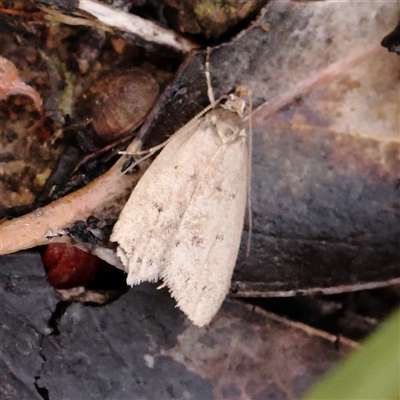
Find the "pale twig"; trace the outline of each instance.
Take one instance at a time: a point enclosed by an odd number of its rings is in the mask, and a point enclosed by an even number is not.
[[[52,241],[51,234],[48,233],[54,232],[56,237],[58,232],[71,225],[76,221],[81,220],[85,220],[91,215],[106,205],[112,203],[125,192],[132,189],[143,174],[140,172],[132,176],[126,175],[121,176],[121,169],[125,159],[122,158],[106,173],[95,180],[85,187],[28,214],[10,221],[5,222],[0,225],[0,254],[7,254],[41,245],[47,244]]]
[[[123,31],[131,33],[140,37],[146,41],[155,43],[172,48],[180,52],[187,53],[197,47],[194,43],[172,31],[161,27],[153,22],[132,14],[117,10],[104,4],[89,0],[80,0],[78,6],[79,9],[88,13],[95,17],[102,23],[110,27],[119,29]]]

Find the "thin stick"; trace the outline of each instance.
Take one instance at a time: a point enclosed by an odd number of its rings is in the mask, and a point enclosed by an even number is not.
[[[138,16],[121,11],[96,1],[88,0],[79,0],[77,3],[78,8],[83,11],[94,17],[103,24],[114,29],[116,28],[125,32],[129,32],[147,41],[170,47],[180,52],[187,53],[199,46],[173,31],[161,27],[154,23]]]

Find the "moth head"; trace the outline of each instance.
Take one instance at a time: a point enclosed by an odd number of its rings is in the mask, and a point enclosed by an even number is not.
[[[248,97],[250,105],[251,103],[251,94],[252,94],[250,90],[243,86],[238,86],[233,94],[229,94],[226,101],[220,106],[225,109],[237,113],[242,119],[245,112],[246,107],[246,103],[244,98]]]
[[[238,113],[234,113],[230,110],[221,107],[209,114],[208,118],[210,119],[211,123],[216,129],[218,136],[223,143],[227,143],[231,142],[235,140],[240,136],[242,136],[243,127],[242,123],[242,119]]]

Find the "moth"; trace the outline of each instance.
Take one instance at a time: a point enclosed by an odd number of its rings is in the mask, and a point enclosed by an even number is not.
[[[250,155],[249,136],[243,126],[243,119],[246,105],[241,92],[224,96],[216,102],[212,93],[208,68],[206,74],[209,90],[210,106],[173,135],[139,181],[122,211],[111,236],[111,241],[118,243],[117,253],[128,273],[127,284],[135,285],[145,281],[156,281],[162,279],[180,308],[196,326],[207,325],[219,309],[228,292],[240,245],[249,190],[250,174]]]

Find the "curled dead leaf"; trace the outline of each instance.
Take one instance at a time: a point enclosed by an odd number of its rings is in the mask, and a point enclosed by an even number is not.
[[[24,83],[18,74],[18,70],[12,62],[5,58],[0,56],[0,100],[4,100],[13,95],[25,95],[30,97],[34,102],[37,109],[41,112],[43,109],[43,103],[41,98],[39,94],[35,89],[28,85]]]

